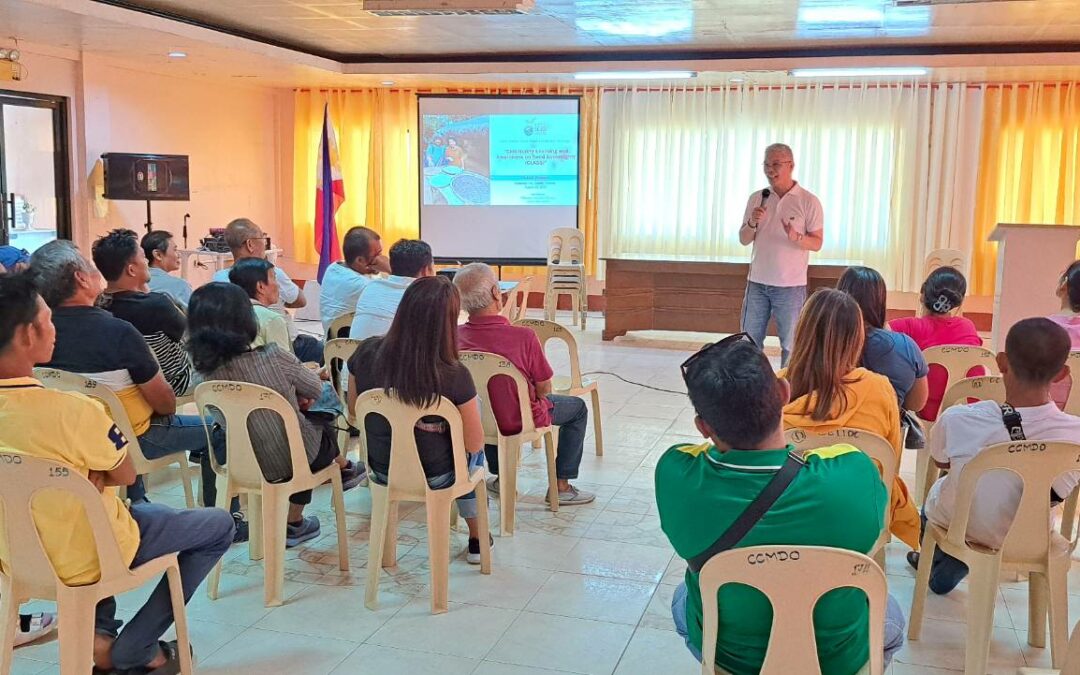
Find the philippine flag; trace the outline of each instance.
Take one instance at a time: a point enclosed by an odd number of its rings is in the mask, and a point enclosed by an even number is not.
[[[328,103],[324,108],[324,121],[319,150],[316,181],[316,207],[314,224],[315,232],[315,248],[319,255],[318,280],[321,283],[326,270],[330,264],[341,259],[342,255],[336,229],[335,214],[345,199],[344,185],[340,166],[337,137],[334,128],[330,121]]]

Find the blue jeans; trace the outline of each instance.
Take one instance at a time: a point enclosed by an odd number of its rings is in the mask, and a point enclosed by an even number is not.
[[[293,342],[293,350],[295,355],[302,363],[309,362],[315,362],[323,366],[324,358],[324,343],[315,337],[305,334],[299,334]]]
[[[939,548],[935,548],[928,585],[931,591],[939,595],[943,595],[952,591],[969,573],[969,569],[965,563]],[[924,511],[921,516],[921,532],[925,533],[927,520]],[[923,564],[921,557],[918,564]]]
[[[478,501],[474,491],[455,499],[460,517],[472,519],[478,517]],[[454,471],[434,476],[427,477],[428,486],[434,490],[449,488],[455,481]],[[467,468],[470,474],[477,468],[484,465],[484,453],[477,453],[468,455]],[[379,485],[387,485],[388,479],[387,475],[373,470],[371,474],[372,479]]]
[[[148,459],[157,459],[174,453],[189,452],[199,456],[205,454],[207,447],[207,438],[203,423],[203,418],[197,415],[154,416],[150,422],[150,427],[138,439],[143,455]],[[143,479],[140,475],[127,490],[128,497],[134,502],[142,501],[146,495]],[[219,456],[224,456],[225,439],[223,434],[214,434],[214,447]]]
[[[769,286],[748,281],[744,299],[741,323],[741,330],[748,333],[758,346],[763,346],[770,318],[775,319],[782,350],[782,366],[786,366],[793,346],[795,327],[802,307],[806,300],[807,291],[806,286],[788,287]]]
[[[189,601],[196,589],[233,542],[234,521],[228,512],[213,508],[178,510],[158,504],[134,504],[130,510],[140,532],[140,543],[131,565],[132,569],[164,554],[177,553],[185,603]],[[132,669],[146,665],[155,657],[159,640],[173,622],[173,612],[167,578],[163,577],[142,607],[121,631],[122,622],[115,618],[116,607],[115,598],[109,597],[99,602],[96,608],[95,632],[116,638],[111,653],[115,669]]]
[[[904,645],[905,631],[905,619],[901,608],[895,598],[890,593],[887,598],[884,632],[884,667],[888,668],[894,655]],[[673,597],[671,608],[676,631],[684,640],[689,650],[699,663],[702,659],[701,650],[690,641],[686,615],[688,590],[684,581],[677,588]]]
[[[584,400],[576,397],[551,394],[547,397],[554,405],[551,414],[552,424],[559,427],[556,461],[556,475],[558,479],[569,480],[577,478],[582,457],[588,419],[588,409]],[[485,445],[485,452],[491,475],[498,475],[498,458],[496,445]]]

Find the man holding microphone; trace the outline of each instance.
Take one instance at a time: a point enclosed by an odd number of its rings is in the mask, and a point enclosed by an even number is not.
[[[763,345],[770,318],[775,318],[782,349],[782,365],[786,366],[791,352],[797,318],[806,299],[807,271],[810,251],[819,251],[823,244],[823,215],[820,200],[792,179],[794,160],[791,148],[783,144],[772,144],[766,148],[763,168],[770,187],[750,195],[739,232],[740,241],[744,246],[753,244],[749,275],[742,311],[742,331],[748,333],[759,346]]]

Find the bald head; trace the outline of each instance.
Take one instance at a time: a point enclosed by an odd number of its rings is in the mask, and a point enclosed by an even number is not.
[[[264,257],[267,247],[265,241],[266,236],[259,226],[249,219],[245,218],[236,218],[225,227],[224,238],[226,243],[232,252],[235,259],[240,259],[246,257]]]
[[[498,312],[501,296],[498,289],[498,280],[493,269],[485,263],[472,263],[465,266],[454,275],[454,284],[457,288],[461,297],[462,308],[470,315],[481,314],[492,314]]]

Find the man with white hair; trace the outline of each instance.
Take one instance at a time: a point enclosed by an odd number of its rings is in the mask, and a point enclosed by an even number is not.
[[[576,505],[594,502],[595,495],[572,486],[570,480],[577,478],[582,455],[588,416],[586,404],[580,398],[551,394],[553,371],[535,334],[528,328],[514,326],[500,314],[502,299],[497,277],[491,267],[482,263],[472,263],[464,267],[455,275],[454,282],[460,293],[462,307],[469,315],[468,322],[459,328],[459,349],[494,353],[506,358],[523,374],[528,384],[532,414],[537,427],[559,425],[558,451],[556,459],[556,473],[560,505]],[[505,435],[517,434],[522,427],[515,384],[507,378],[496,378],[488,386],[489,401],[500,430]],[[498,458],[496,445],[485,445],[485,451],[490,473],[498,475]],[[498,478],[490,483],[491,492],[498,493]]]
[[[741,327],[759,346],[763,345],[770,318],[775,319],[782,350],[782,365],[786,365],[793,345],[795,326],[802,306],[805,302],[809,252],[821,250],[823,243],[823,216],[820,200],[793,180],[794,158],[790,146],[777,143],[766,147],[763,169],[770,188],[750,194],[739,233],[741,245],[753,245],[748,281],[743,304]]]

